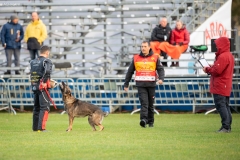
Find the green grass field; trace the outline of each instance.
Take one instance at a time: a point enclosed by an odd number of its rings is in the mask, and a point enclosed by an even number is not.
[[[18,159],[16,160],[41,159],[57,160],[64,159],[117,159],[138,159],[147,160],[151,159],[155,160],[159,159],[170,160],[185,160],[189,159],[200,160],[206,159],[213,160],[240,160],[240,115],[233,113],[233,118],[232,133],[214,133],[220,126],[220,119],[218,114],[211,114],[206,116],[202,114],[165,114],[155,115],[155,124],[154,128],[141,128],[139,125],[139,114],[132,115],[128,114],[111,114],[105,118],[103,123],[105,127],[104,131],[100,132],[93,132],[87,121],[87,118],[79,118],[75,119],[72,132],[64,132],[68,125],[68,119],[67,115],[53,114],[49,114],[49,120],[47,124],[47,128],[49,132],[38,133],[31,130],[32,117],[32,113],[19,113],[15,116],[4,112],[0,114],[0,160]]]

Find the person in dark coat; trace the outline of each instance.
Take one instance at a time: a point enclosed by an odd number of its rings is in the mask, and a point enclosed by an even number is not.
[[[166,17],[162,17],[159,23],[153,30],[151,34],[151,47],[152,51],[156,54],[158,54],[164,58],[165,59],[167,59],[167,55],[166,52],[162,51],[161,50],[159,47],[162,42],[170,42],[171,32],[172,31],[168,24],[167,19]],[[165,66],[167,66],[167,62],[163,62],[161,63]]]
[[[49,87],[48,85],[51,77],[52,69],[52,60],[48,59],[50,52],[50,48],[47,46],[42,46],[40,49],[40,56],[30,62],[31,69],[30,70],[31,76],[30,74],[31,80],[31,84],[32,90],[34,94],[34,98],[33,117],[33,125],[32,127],[33,131],[44,132],[46,131],[46,123],[48,119],[48,113],[50,110],[50,100],[46,92],[48,92]],[[43,88],[47,88],[44,91]]]
[[[160,61],[159,56],[158,54],[154,54],[152,50],[148,41],[143,41],[141,45],[141,53],[137,55],[134,55],[132,62],[129,67],[125,78],[124,89],[126,91],[128,91],[129,83],[131,79],[134,72],[136,71],[135,76],[136,85],[138,89],[138,93],[140,102],[141,103],[140,120],[140,126],[144,127],[144,129],[148,123],[149,127],[153,127],[154,121],[154,107],[153,105],[155,97],[155,90],[156,82],[158,82],[158,84],[163,84],[164,76],[164,69]]]
[[[234,67],[234,58],[230,51],[230,43],[228,38],[224,37],[221,37],[217,39],[216,38],[215,42],[217,50],[214,64],[209,67],[205,67],[204,66],[203,71],[211,75],[210,82],[210,92],[213,94],[215,106],[220,115],[221,119],[222,126],[220,128],[217,132],[223,133],[227,133],[231,132],[232,117],[229,105],[229,99],[231,92],[232,86],[232,82]]]
[[[4,25],[1,31],[1,41],[3,48],[4,46],[7,62],[7,67],[11,67],[12,61],[12,55],[14,55],[15,62],[14,60],[14,62],[16,67],[19,67],[20,65],[20,58],[21,40],[23,39],[24,35],[23,27],[18,23],[18,17],[14,15],[9,18],[12,20]],[[3,74],[11,74],[11,72],[12,71],[8,70]],[[19,74],[21,73],[17,70],[16,69],[15,74]]]

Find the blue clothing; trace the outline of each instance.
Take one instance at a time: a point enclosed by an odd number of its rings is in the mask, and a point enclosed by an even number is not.
[[[19,24],[17,24],[19,23],[15,24],[11,22],[6,23],[2,28],[1,33],[1,42],[4,47],[5,42],[6,44],[6,48],[4,49],[20,49],[21,47],[21,40],[23,39],[24,35],[23,27]],[[20,33],[19,41],[17,43],[16,40],[18,35],[17,32],[21,32]]]

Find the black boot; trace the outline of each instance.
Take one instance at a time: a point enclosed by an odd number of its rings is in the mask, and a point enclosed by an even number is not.
[[[167,67],[167,62],[162,62],[162,65],[165,67]]]
[[[20,75],[20,72],[19,71],[15,71],[15,75]]]
[[[171,63],[170,67],[175,67],[175,65],[173,61],[172,64]]]
[[[179,67],[179,62],[176,62],[175,66],[178,67]]]
[[[170,66],[171,67],[175,67],[175,62],[173,61],[172,62]],[[173,60],[175,59],[171,58],[171,60]]]
[[[168,56],[165,52],[161,50],[161,54],[160,55],[164,58],[162,59],[167,60]],[[167,67],[167,62],[162,62],[162,65],[165,67]]]
[[[8,69],[7,72],[4,72],[4,75],[10,75],[11,73],[10,69],[9,71]]]

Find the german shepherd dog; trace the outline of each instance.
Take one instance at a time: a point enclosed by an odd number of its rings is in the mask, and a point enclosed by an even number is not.
[[[65,131],[71,131],[72,129],[73,121],[75,117],[83,117],[88,116],[88,121],[90,125],[93,129],[93,131],[97,131],[96,130],[95,126],[99,126],[101,132],[104,128],[104,126],[102,124],[103,118],[107,116],[108,114],[108,112],[104,112],[98,107],[94,105],[87,102],[82,101],[78,99],[77,99],[72,95],[71,90],[68,85],[63,82],[59,84],[60,89],[62,93],[62,98],[65,106],[65,110],[67,111],[69,118],[69,126],[67,130]]]

